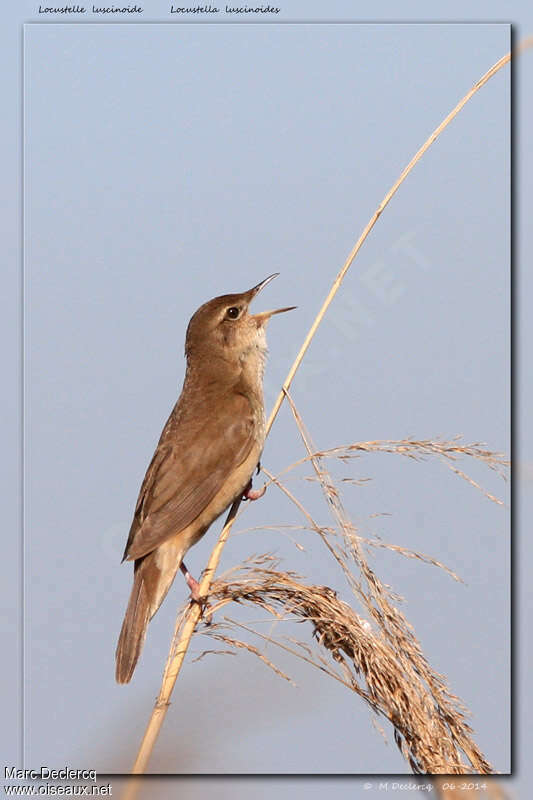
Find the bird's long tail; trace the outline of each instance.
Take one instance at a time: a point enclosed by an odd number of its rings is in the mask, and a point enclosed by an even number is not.
[[[135,570],[134,582],[120,634],[116,651],[116,681],[121,684],[127,683],[130,681],[142,649],[150,616],[150,604],[146,584],[143,578],[142,562]]]
[[[174,578],[181,559],[171,565],[165,564],[163,569],[158,565],[157,550],[135,561],[134,582],[119,638],[116,651],[116,681],[120,684],[128,683],[131,679],[141,652],[144,642],[148,623],[160,606]]]

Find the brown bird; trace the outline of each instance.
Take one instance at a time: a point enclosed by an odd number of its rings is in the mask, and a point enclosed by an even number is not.
[[[116,681],[123,684],[130,681],[144,642],[147,625],[163,601],[180,566],[195,601],[199,599],[198,584],[187,571],[183,559],[188,550],[204,535],[211,524],[239,497],[255,500],[265,492],[252,490],[252,475],[259,462],[265,439],[265,420],[263,394],[263,375],[267,350],[266,325],[272,315],[288,311],[295,307],[272,310],[253,315],[247,313],[250,303],[260,290],[276,277],[276,273],[244,293],[219,296],[202,305],[191,318],[186,335],[185,351],[187,364],[182,392],[165,426],[141,487],[123,559],[134,561],[134,583],[116,649]]]

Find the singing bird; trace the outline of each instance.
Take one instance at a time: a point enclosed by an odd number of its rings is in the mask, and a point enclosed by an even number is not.
[[[265,439],[265,419],[263,395],[263,376],[267,351],[266,326],[272,316],[295,308],[284,308],[251,315],[248,309],[255,296],[280,273],[275,273],[248,291],[216,297],[200,307],[191,318],[186,334],[185,351],[187,366],[182,392],[165,426],[141,487],[123,559],[134,562],[134,582],[116,649],[116,679],[118,683],[129,683],[144,643],[148,623],[161,605],[179,568],[184,574],[194,600],[199,600],[198,583],[188,572],[183,561],[185,554],[202,537],[213,522],[239,497],[254,500],[264,492],[252,490],[252,475],[259,462]]]

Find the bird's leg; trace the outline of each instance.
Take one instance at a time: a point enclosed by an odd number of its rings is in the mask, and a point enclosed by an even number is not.
[[[251,478],[248,484],[243,493],[243,500],[248,500],[252,501],[256,500],[260,498],[265,494],[266,490],[266,484],[261,489],[257,490],[252,489],[252,480]]]
[[[192,600],[200,604],[201,604],[201,599],[199,591],[200,585],[197,580],[193,578],[187,569],[183,561],[180,563],[180,568],[185,578],[187,584],[191,591],[191,596]]]
[[[200,595],[200,583],[191,575],[182,560],[180,568],[191,591],[191,600],[200,606],[201,612],[205,625],[207,626],[211,624],[211,613],[206,598]]]

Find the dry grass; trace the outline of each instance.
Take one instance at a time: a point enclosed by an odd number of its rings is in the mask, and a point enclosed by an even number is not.
[[[394,644],[381,628],[376,628],[360,616],[331,589],[325,586],[306,585],[298,574],[278,570],[276,563],[264,556],[253,560],[213,583],[210,598],[214,617],[228,603],[236,602],[261,609],[276,619],[290,619],[310,623],[318,649],[292,639],[267,637],[249,626],[227,617],[205,629],[204,634],[233,647],[236,639],[228,633],[239,629],[251,632],[314,666],[344,685],[364,700],[375,713],[385,718],[393,725],[395,741],[414,772],[427,774],[488,773],[493,770],[473,741],[464,706],[450,691],[443,677],[432,670],[422,653],[414,634],[405,627]],[[249,647],[241,640],[237,640],[239,646]]]
[[[280,478],[306,462],[334,458],[346,462],[357,458],[366,453],[386,453],[400,455],[416,461],[425,461],[429,457],[436,458],[453,472],[475,488],[479,489],[487,498],[499,505],[503,505],[502,500],[496,497],[456,466],[458,459],[468,457],[476,460],[495,472],[506,481],[510,463],[503,454],[486,449],[485,443],[463,443],[459,435],[450,440],[439,438],[428,440],[405,439],[399,440],[378,440],[348,444],[325,450],[313,452],[293,463],[279,474]],[[345,478],[344,481],[363,486],[370,478]],[[298,414],[293,407],[293,413]]]
[[[507,459],[479,444],[462,444],[457,440],[408,440],[359,443],[317,452],[290,395],[285,392],[307,454],[281,473],[285,475],[297,465],[308,461],[312,466],[336,525],[319,525],[302,503],[282,481],[263,468],[270,481],[290,498],[305,520],[305,525],[273,526],[276,530],[313,531],[318,535],[346,579],[360,613],[338,597],[336,591],[326,586],[309,585],[295,572],[280,569],[280,562],[268,553],[254,557],[214,581],[209,592],[209,618],[216,621],[200,629],[202,634],[230,649],[204,651],[200,658],[209,653],[228,654],[242,648],[255,655],[285,680],[292,680],[261,649],[237,636],[248,635],[291,654],[341,683],[361,698],[377,716],[388,720],[393,727],[395,741],[413,772],[427,774],[489,774],[494,770],[474,741],[466,707],[450,689],[444,677],[433,669],[424,655],[413,628],[396,605],[398,598],[371,568],[362,545],[385,548],[443,569],[457,581],[461,578],[433,557],[398,546],[360,536],[344,510],[339,493],[325,463],[326,458],[351,458],[374,452],[398,454],[419,460],[432,456],[453,464],[453,471],[481,490],[491,501],[502,502],[483,489],[456,466],[459,458],[477,460],[506,480]],[[293,621],[308,623],[311,630],[310,643],[284,636],[267,636],[258,629],[222,614],[222,610],[232,603],[254,608],[276,622]],[[179,646],[183,624],[187,618],[186,608],[175,635],[175,648]]]
[[[253,558],[213,582],[209,593],[210,615],[217,622],[201,629],[203,634],[231,648],[244,648],[256,655],[285,679],[290,680],[261,650],[234,635],[239,631],[252,635],[305,661],[341,683],[363,699],[375,714],[391,722],[396,743],[414,773],[449,774],[491,773],[493,769],[474,741],[466,707],[451,691],[444,677],[433,669],[424,655],[413,628],[396,605],[397,597],[379,578],[370,566],[362,546],[367,540],[360,536],[347,516],[334,483],[324,464],[324,455],[369,452],[376,449],[415,457],[430,454],[447,459],[461,456],[479,459],[505,477],[506,462],[503,457],[479,446],[440,441],[368,443],[317,453],[291,398],[287,395],[298,428],[335,523],[333,527],[320,526],[291,491],[265,469],[271,479],[294,503],[306,520],[306,528],[317,533],[346,578],[360,613],[339,598],[334,590],[325,586],[307,585],[298,573],[280,570],[279,562],[267,554]],[[219,613],[231,603],[254,607],[277,621],[293,620],[309,623],[312,633],[311,644],[286,637],[266,636],[258,630]],[[444,569],[456,579],[460,578],[434,558],[396,546],[370,540],[371,545],[388,547],[402,554]],[[175,641],[179,643],[181,631],[178,627]]]

